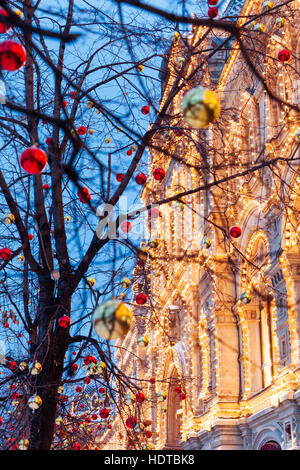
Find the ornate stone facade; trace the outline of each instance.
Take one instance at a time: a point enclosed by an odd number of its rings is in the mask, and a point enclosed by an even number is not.
[[[233,47],[216,88],[222,104],[222,118],[219,125],[213,125],[203,134],[191,131],[196,140],[203,136],[202,147],[196,157],[191,140],[184,135],[170,145],[166,139],[158,141],[163,152],[151,151],[151,168],[163,167],[166,171],[166,178],[160,183],[151,178],[142,195],[143,202],[148,205],[190,189],[207,188],[183,196],[184,211],[175,211],[171,204],[160,204],[160,217],[151,221],[150,232],[160,240],[159,249],[150,251],[145,268],[136,268],[135,292],[147,290],[152,303],[132,307],[136,320],[133,328],[117,353],[119,367],[141,380],[149,401],[145,415],[152,420],[153,442],[156,449],[231,449],[257,450],[269,442],[277,443],[281,449],[300,449],[300,247],[300,184],[299,145],[294,133],[300,121],[296,113],[283,108],[269,99],[262,86],[241,60],[241,52]],[[294,16],[288,23],[283,33],[269,34],[262,72],[283,100],[299,105],[300,39],[297,26],[299,2],[293,2]],[[118,449],[126,447],[126,439],[118,418],[102,440],[102,448]],[[294,70],[266,58],[277,55],[278,40],[295,53]],[[261,11],[261,2],[251,0],[245,3],[242,15],[256,14]],[[142,352],[137,349],[136,337],[146,332],[151,342]],[[167,392],[167,412],[163,412],[155,394],[161,389]],[[229,227],[237,225],[243,230],[239,239],[228,238]],[[181,401],[173,389],[178,382],[187,396]],[[267,32],[273,28],[275,18],[270,15],[264,19]],[[239,298],[242,292],[251,292],[251,302],[245,305]],[[201,32],[200,27],[186,38],[195,44]],[[173,113],[180,111],[180,96],[174,100]],[[169,92],[174,74],[170,73],[164,94]],[[174,46],[168,66],[180,52]],[[207,164],[198,171],[199,153]],[[211,247],[203,246],[203,237],[210,237]],[[149,377],[156,377],[155,387],[148,384]],[[266,162],[281,157],[272,167]],[[197,60],[196,55],[187,72],[191,71]],[[202,83],[209,85],[209,77],[202,77]],[[212,183],[215,175],[221,182],[217,185]],[[262,166],[253,173],[244,170]],[[230,179],[231,175],[239,172],[242,176]],[[221,168],[214,175],[209,168]],[[283,159],[293,156],[288,165]]]

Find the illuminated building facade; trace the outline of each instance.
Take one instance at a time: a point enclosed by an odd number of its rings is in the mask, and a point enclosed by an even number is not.
[[[118,353],[119,366],[132,376],[138,378],[148,399],[145,415],[152,423],[152,441],[155,449],[251,450],[266,449],[300,449],[300,187],[299,142],[295,135],[300,123],[297,113],[270,100],[261,83],[249,70],[241,59],[241,52],[233,47],[215,88],[223,108],[220,120],[205,131],[190,131],[189,138],[184,133],[171,143],[166,135],[156,140],[161,151],[151,150],[151,175],[156,167],[163,167],[167,173],[162,183],[152,177],[143,191],[142,199],[145,204],[152,204],[187,190],[195,190],[174,203],[159,205],[160,216],[150,221],[150,237],[159,239],[159,247],[150,250],[145,265],[135,269],[134,293],[146,291],[150,302],[142,306],[134,305],[135,323]],[[282,100],[299,106],[300,40],[297,26],[299,3],[294,1],[285,28],[278,31],[275,25],[276,15],[263,17],[268,39],[260,66],[266,81]],[[120,421],[116,420],[111,431],[107,432],[102,441],[103,448],[120,449],[128,446]],[[292,68],[272,59],[283,46],[293,52]],[[246,1],[241,16],[258,14],[262,7],[261,1]],[[177,63],[181,45],[173,46],[168,65]],[[176,72],[166,74],[165,97],[169,94]],[[142,350],[137,345],[137,337],[145,334],[149,337],[149,345]],[[231,226],[241,227],[241,236],[234,240],[228,235]],[[172,113],[180,113],[181,93],[174,99]],[[194,45],[201,33],[200,27],[188,37]],[[201,75],[201,85],[211,87],[211,76]],[[204,143],[196,153],[191,137]],[[168,397],[162,402],[157,400],[158,391],[165,391]],[[186,73],[192,71],[198,59],[196,54]],[[176,391],[178,385],[186,396],[182,400]],[[183,121],[176,120],[171,126],[184,126]],[[199,171],[199,157],[205,162]],[[156,384],[149,384],[150,377],[155,377]],[[214,178],[222,182],[213,185]],[[132,353],[140,358],[133,361]]]

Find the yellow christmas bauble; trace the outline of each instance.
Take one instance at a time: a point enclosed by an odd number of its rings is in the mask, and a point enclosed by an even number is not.
[[[216,94],[212,91],[205,88],[200,87],[196,87],[185,94],[182,100],[181,106],[181,110],[183,114],[185,121],[194,128],[198,129],[206,127],[209,124],[217,119],[220,113],[220,106],[219,101]]]
[[[15,220],[15,216],[11,213],[7,213],[9,214],[5,214],[3,218],[3,222],[8,225],[9,225],[13,224]]]
[[[133,314],[132,313],[123,302],[115,299],[112,299],[105,302],[99,306],[94,310],[93,317],[93,323],[96,333],[100,336],[108,340],[112,340],[125,337],[131,327]]]
[[[28,400],[27,405],[33,410],[37,410],[42,404],[42,400],[40,396],[36,395],[32,395]]]

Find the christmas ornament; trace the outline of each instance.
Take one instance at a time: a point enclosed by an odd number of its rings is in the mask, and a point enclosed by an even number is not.
[[[286,23],[286,19],[283,17],[279,17],[277,18],[276,19],[275,24],[277,28],[281,29],[285,27]]]
[[[149,106],[143,106],[141,109],[142,114],[145,115],[149,114],[150,110]]]
[[[47,138],[46,138],[45,142],[48,147],[51,143],[52,141],[52,139],[53,138],[49,137]]]
[[[132,225],[130,221],[126,221],[122,222],[120,226],[122,231],[125,233],[127,233],[131,231],[132,229]]]
[[[257,23],[256,23],[253,28],[253,31],[261,32],[265,32],[266,30],[265,26],[263,24]]]
[[[216,6],[219,0],[208,0],[208,5],[214,6],[215,4]]]
[[[9,213],[4,215],[3,219],[2,219],[5,224],[9,225],[13,224],[15,220],[15,216],[13,214]]]
[[[147,346],[149,343],[149,339],[146,335],[142,335],[137,338],[137,342],[139,347],[147,347]]]
[[[278,57],[279,61],[281,62],[285,62],[289,60],[291,56],[290,52],[288,51],[290,50],[284,49],[280,51],[279,50]]]
[[[110,411],[106,408],[102,409],[101,408],[99,415],[100,413],[100,417],[103,419],[106,419],[109,415]]]
[[[264,12],[272,8],[273,8],[274,5],[272,1],[269,0],[265,1],[262,5],[262,11]]]
[[[252,298],[251,297],[249,293],[247,292],[242,292],[240,296],[240,300],[245,304],[249,304],[250,303]]]
[[[19,262],[23,262],[24,260],[24,255],[19,255],[17,258]]]
[[[11,257],[11,250],[9,248],[5,247],[5,248],[0,249],[0,258],[5,261],[8,261]]]
[[[235,226],[230,228],[230,233],[231,237],[235,238],[239,238],[242,232],[241,228],[237,226]]]
[[[116,180],[119,182],[121,182],[123,179],[125,175],[126,174],[120,173],[119,172],[116,176]]]
[[[32,395],[28,400],[27,404],[33,411],[37,410],[42,404],[42,400],[40,396],[36,395]]]
[[[140,293],[136,295],[135,299],[136,303],[140,305],[144,305],[147,301],[147,295],[144,293]]]
[[[87,279],[87,282],[90,287],[93,287],[95,284],[95,279],[92,277],[91,277]]]
[[[126,289],[130,287],[131,283],[131,281],[127,278],[125,277],[121,279],[120,284],[123,289]]]
[[[90,201],[91,199],[91,197],[87,188],[83,187],[84,188],[79,188],[77,192],[77,195],[82,203],[86,203]]]
[[[64,328],[68,328],[70,325],[71,321],[69,316],[65,315],[64,315],[58,319],[58,323],[60,327]]]
[[[215,7],[210,7],[208,10],[208,15],[210,18],[214,18],[218,16],[219,12],[217,8]]]
[[[0,20],[0,33],[3,34],[4,34],[10,31],[11,27],[9,24],[5,23],[1,23],[1,18]],[[7,17],[9,16],[9,15],[5,9],[1,9],[0,11],[0,15]]]
[[[209,249],[211,246],[211,240],[207,237],[203,237],[201,241],[201,247],[205,249]]]
[[[143,392],[138,392],[135,397],[136,398],[136,402],[139,403],[143,403],[145,399],[145,396]]]
[[[21,450],[27,450],[29,447],[29,440],[27,439],[21,439],[18,444],[18,449]]]
[[[175,30],[172,34],[171,32],[170,39],[173,43],[174,42],[178,41],[180,37],[180,33],[176,31]]]
[[[130,417],[126,419],[126,425],[129,429],[133,429],[137,424],[137,419],[134,415],[133,417]]]
[[[144,68],[145,67],[141,64],[139,64],[136,66],[136,70],[139,72],[142,72]]]
[[[48,191],[50,188],[51,187],[47,184],[44,184],[43,186],[43,190]]]
[[[77,128],[77,131],[79,135],[85,135],[87,132],[87,128],[85,126],[81,126]]]
[[[31,376],[32,375],[39,375],[41,373],[42,369],[42,366],[37,360],[32,366],[30,369]]]
[[[151,218],[156,218],[160,216],[160,212],[158,207],[154,207],[148,210],[148,216]]]
[[[151,385],[155,384],[156,380],[155,378],[150,378],[149,380],[150,384],[153,384]]]
[[[145,184],[147,180],[147,176],[143,173],[138,173],[135,178],[136,183],[140,185],[144,185]]]
[[[40,149],[36,147],[31,147],[22,152],[20,159],[20,165],[24,171],[30,174],[39,174],[45,169],[47,162],[47,155]]]
[[[154,249],[158,247],[159,245],[159,240],[154,238],[150,238],[148,242],[148,247]]]
[[[22,45],[14,41],[8,40],[0,44],[0,69],[8,71],[16,71],[22,68],[26,61],[26,54],[25,50]]]
[[[205,88],[200,87],[196,87],[188,92],[182,99],[181,108],[184,118],[188,124],[197,129],[204,128],[210,123],[216,120],[220,113],[220,105],[216,94],[212,91]]]
[[[166,174],[165,170],[162,168],[156,168],[153,173],[154,179],[161,182],[164,178],[165,178]]]
[[[135,395],[132,393],[130,392],[125,395],[124,402],[128,405],[132,405],[135,401]]]
[[[98,335],[108,340],[111,339],[123,338],[128,332],[131,326],[132,322],[132,313],[123,302],[113,299],[106,301],[95,309],[93,315],[93,319],[92,319],[95,330]]]
[[[110,138],[106,138],[105,141],[106,144],[108,144],[112,141],[111,140]]]
[[[22,361],[19,365],[19,369],[22,371],[26,370],[27,367],[27,363],[24,361]]]
[[[172,204],[173,209],[179,212],[183,211],[184,207],[184,204],[183,203],[178,201],[174,201]]]
[[[158,401],[161,401],[159,402],[166,400],[167,396],[167,393],[164,391],[159,391],[157,394]]]

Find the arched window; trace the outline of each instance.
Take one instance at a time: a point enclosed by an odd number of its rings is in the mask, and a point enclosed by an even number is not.
[[[261,446],[259,450],[281,450],[281,447],[277,442],[273,441],[268,441],[268,442]]]
[[[176,369],[174,367],[172,374],[171,373],[172,378],[169,386],[167,406],[166,439],[165,449],[181,449],[180,441],[181,437],[180,433],[181,417],[178,412],[181,410],[181,402],[179,396],[175,390],[178,384],[176,379],[178,378],[178,374]]]

